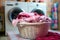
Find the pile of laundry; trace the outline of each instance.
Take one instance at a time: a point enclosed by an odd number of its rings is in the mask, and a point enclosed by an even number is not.
[[[35,12],[33,13],[22,12],[20,13],[19,14],[16,19],[13,19],[12,23],[15,27],[16,26],[18,22],[25,22],[32,23],[41,22],[39,23],[46,22],[51,22],[51,18],[47,16],[40,14],[39,14]]]

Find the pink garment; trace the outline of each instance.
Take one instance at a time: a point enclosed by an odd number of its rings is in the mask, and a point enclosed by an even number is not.
[[[37,0],[40,2],[44,2],[44,0]]]
[[[40,15],[37,13],[32,13],[23,12],[19,13],[19,14],[15,20],[14,18],[12,22],[13,26],[16,26],[18,22],[27,22],[31,23],[42,22],[51,22],[51,18],[49,18],[49,17],[44,15]]]

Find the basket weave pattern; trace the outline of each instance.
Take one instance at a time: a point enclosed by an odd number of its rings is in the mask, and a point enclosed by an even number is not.
[[[18,29],[20,33],[20,36],[24,38],[33,39],[35,39],[38,35],[41,36],[45,36],[48,32],[48,28],[49,30],[50,23],[42,23],[44,24],[34,25],[23,25],[23,26],[22,28],[19,24]]]

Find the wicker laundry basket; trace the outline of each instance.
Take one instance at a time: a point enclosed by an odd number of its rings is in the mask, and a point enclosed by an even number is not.
[[[31,39],[35,39],[39,34],[39,36],[43,36],[47,35],[48,31],[49,28],[51,23],[49,22],[47,23],[19,23],[17,24],[19,32],[20,32],[20,36],[24,38]]]

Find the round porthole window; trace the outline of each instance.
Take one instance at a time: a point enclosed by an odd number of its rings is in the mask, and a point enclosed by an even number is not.
[[[30,12],[35,12],[39,14],[45,15],[43,11],[39,9],[34,9]]]
[[[16,8],[11,8],[13,9],[9,10],[8,14],[8,18],[11,23],[12,21],[12,20],[17,18],[17,15],[21,12],[23,12],[23,10],[17,7],[14,7]]]

